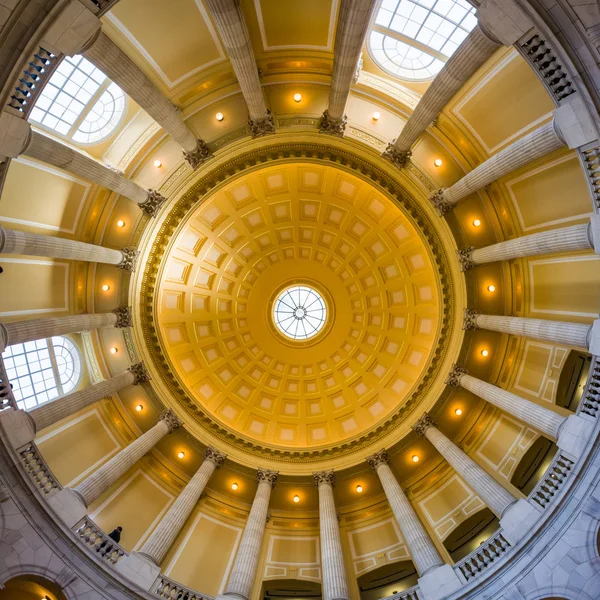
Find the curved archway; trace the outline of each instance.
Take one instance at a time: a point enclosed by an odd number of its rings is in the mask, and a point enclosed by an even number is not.
[[[4,588],[0,590],[0,600],[68,600],[64,594],[56,584],[40,576],[34,575],[20,575],[9,580],[4,584]]]

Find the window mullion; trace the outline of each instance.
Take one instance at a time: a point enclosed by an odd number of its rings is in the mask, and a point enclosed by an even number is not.
[[[59,393],[59,397],[63,395],[63,391],[58,369],[53,343],[51,338],[49,338],[45,341],[47,341],[50,359],[57,389]]]
[[[112,83],[110,79],[107,78],[99,87],[80,114],[70,129],[68,135],[70,139],[79,128],[91,110],[104,92],[110,85]]]

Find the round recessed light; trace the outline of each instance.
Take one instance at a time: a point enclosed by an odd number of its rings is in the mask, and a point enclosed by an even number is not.
[[[473,226],[475,227],[479,227],[481,225],[481,221],[480,219],[477,219],[473,220]]]
[[[488,291],[490,292],[494,292],[496,289],[494,285],[489,285],[487,288]]]
[[[217,112],[215,116],[216,120],[220,122],[224,120],[224,114],[220,112]]]
[[[434,164],[435,167],[441,167],[443,163],[442,159],[438,158],[439,159],[435,159],[433,164]]]
[[[458,408],[456,408],[454,412],[458,416],[462,415],[463,412],[462,409]]]
[[[486,349],[485,349],[481,351],[481,355],[485,357],[487,357],[489,355],[489,351]]]
[[[412,461],[415,463],[417,463],[419,460],[419,456],[417,455],[413,455],[412,457]]]
[[[110,286],[107,284],[103,284],[101,287],[102,291],[106,292],[110,290]]]
[[[376,121],[379,120],[380,116],[381,116],[380,112],[376,111],[373,114],[372,119]]]
[[[237,490],[239,486],[238,483],[234,482],[231,486],[232,490]]]
[[[139,404],[137,405],[136,405],[135,409],[137,412],[141,412],[143,409],[143,405]]]
[[[301,500],[300,499],[299,495],[295,495],[293,498],[293,500],[296,504],[297,503]]]
[[[293,97],[294,101],[298,103],[299,102],[302,100],[302,95],[299,93],[295,93]]]
[[[363,489],[362,484],[361,486],[360,484],[356,486],[356,489],[357,493],[362,493]]]
[[[185,456],[185,452],[181,451],[177,455],[179,459],[183,459]]]
[[[119,350],[115,347],[111,347],[113,348],[110,348],[110,353],[112,354],[116,354],[118,351]]]
[[[117,222],[117,226],[121,228],[125,227],[125,221],[121,220],[118,220]]]
[[[156,168],[158,168],[162,167],[162,162],[158,159],[153,162],[153,163]]]

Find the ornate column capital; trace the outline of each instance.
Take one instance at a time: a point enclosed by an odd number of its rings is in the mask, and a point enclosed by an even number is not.
[[[196,147],[193,151],[189,152],[183,152],[184,158],[190,165],[194,170],[203,163],[207,160],[213,157],[213,155],[205,141],[198,138]]]
[[[347,118],[345,115],[338,119],[333,119],[329,117],[328,110],[324,110],[326,111],[323,113],[320,125],[320,132],[338,136],[343,137],[347,122]]]
[[[398,149],[395,145],[396,139],[388,144],[386,150],[382,153],[382,157],[387,159],[400,169],[404,168],[409,161],[412,154],[411,150],[404,151]]]
[[[154,218],[162,205],[166,200],[166,198],[156,191],[149,188],[147,198],[145,202],[139,204],[140,207],[144,212]]]
[[[213,462],[217,470],[219,468],[227,457],[227,455],[210,446],[205,450],[204,460],[207,460]]]
[[[136,249],[130,248],[122,248],[121,251],[123,255],[122,261],[117,265],[120,269],[129,271],[133,272],[135,268],[135,263],[137,258],[138,252]]]
[[[457,364],[453,364],[452,370],[450,372],[444,384],[454,387],[460,387],[460,380],[462,376],[468,374],[468,372],[466,368],[458,366]]]
[[[435,192],[431,195],[429,199],[431,203],[437,211],[440,216],[442,216],[451,210],[452,206],[446,201],[444,193],[446,188],[440,188]]]
[[[477,330],[478,328],[476,318],[481,312],[473,309],[464,309],[463,320],[463,325],[462,330]]]
[[[333,470],[326,471],[322,471],[313,473],[314,483],[317,488],[321,485],[326,484],[333,486],[335,482],[335,474]]]
[[[182,426],[183,424],[173,412],[171,409],[166,409],[161,413],[159,417],[159,421],[165,421],[169,428],[169,433],[171,433],[176,429]]]
[[[472,259],[472,254],[475,249],[472,245],[462,250],[458,250],[457,253],[460,269],[463,272],[475,266],[475,264]]]
[[[112,311],[117,317],[117,321],[115,327],[119,328],[123,328],[132,327],[132,322],[131,307],[125,307],[123,308],[117,308]]]
[[[431,427],[435,427],[436,424],[426,411],[421,417],[411,428],[421,436],[424,436],[427,429]]]
[[[264,117],[257,119],[249,119],[248,124],[250,128],[252,137],[256,137],[275,133],[275,126],[274,119],[270,111],[268,109]]]
[[[134,374],[134,380],[133,385],[139,385],[149,381],[150,377],[144,366],[142,362],[133,364],[127,369]]]
[[[366,461],[369,465],[372,468],[376,471],[379,466],[383,464],[389,464],[389,458],[385,449],[383,449],[376,453],[367,457]]]
[[[260,467],[257,471],[257,483],[265,482],[269,483],[273,487],[274,487],[279,474],[279,472],[266,469],[260,469]]]

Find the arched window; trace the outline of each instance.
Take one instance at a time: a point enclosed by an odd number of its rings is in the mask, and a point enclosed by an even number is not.
[[[48,129],[76,142],[88,144],[97,143],[112,133],[118,126],[124,114],[126,106],[126,97],[121,89],[107,78],[105,74],[82,56],[65,57],[40,94],[31,112],[30,119]]]
[[[383,70],[396,77],[412,80],[424,80],[433,78],[477,23],[474,7],[465,0],[381,0],[374,24],[369,35],[368,49],[373,59]]]
[[[3,354],[3,359],[9,380],[13,387],[13,394],[20,409],[27,410],[45,402],[55,399],[72,391],[78,384],[81,372],[81,363],[79,353],[74,343],[67,338],[60,336],[8,346]]]

